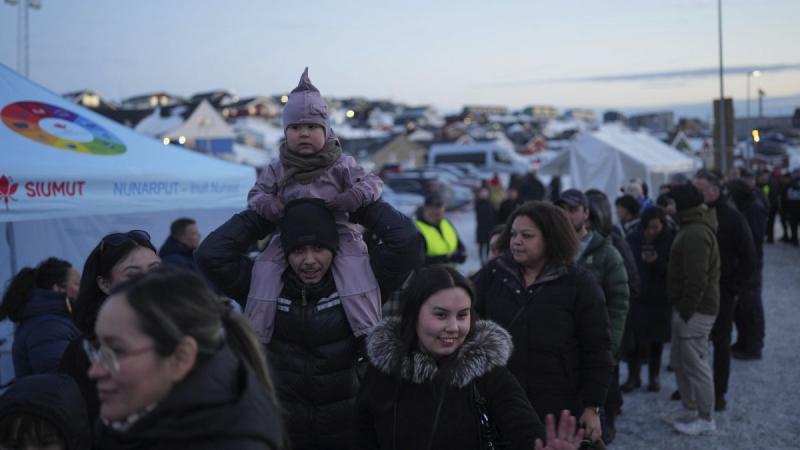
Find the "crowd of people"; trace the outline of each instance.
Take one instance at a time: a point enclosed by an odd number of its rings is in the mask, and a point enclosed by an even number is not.
[[[671,342],[669,361],[680,389],[671,396],[681,404],[663,417],[680,433],[696,435],[715,431],[714,415],[726,410],[731,358],[761,359],[766,331],[760,289],[764,242],[771,242],[772,191],[762,178],[745,173],[727,179],[708,169],[660,187],[655,201],[642,181],[629,181],[614,200],[597,190],[562,189],[557,177],[546,188],[534,174],[512,179],[506,191],[491,180],[475,193],[481,269],[467,276],[457,269],[466,260],[466,249],[437,194],[428,196],[413,220],[381,199],[382,182],[344,154],[329,121],[327,106],[305,70],[282,113],[286,139],[279,156],[264,169],[249,196],[249,206],[201,239],[195,220],[176,219],[164,244],[158,251],[145,230],[114,232],[103,237],[89,254],[80,273],[68,262],[52,257],[15,275],[3,294],[0,316],[16,323],[13,357],[17,379],[0,398],[0,448],[97,449],[554,449],[601,448],[613,442],[624,394],[642,387],[641,367],[648,365],[647,391],[660,392],[664,343]],[[796,229],[798,216],[790,213],[800,197],[788,183],[777,211]],[[619,364],[628,364],[628,379],[620,385]],[[739,340],[731,344],[734,324]]]

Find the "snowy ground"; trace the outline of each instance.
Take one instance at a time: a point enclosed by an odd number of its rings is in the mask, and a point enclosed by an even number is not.
[[[677,407],[679,403],[668,399],[676,387],[673,373],[664,371],[661,376],[662,390],[658,393],[651,393],[643,389],[624,395],[623,413],[617,420],[617,437],[611,448],[622,449],[800,449],[800,380],[800,263],[800,249],[783,243],[765,245],[764,296],[767,333],[762,361],[742,362],[734,359],[732,363],[727,411],[715,414],[718,430],[713,436],[689,437],[678,434],[660,418]],[[475,222],[473,210],[453,212],[448,215],[469,251],[469,260],[459,268],[465,273],[471,273],[480,267],[474,242]],[[621,365],[621,382],[626,379],[626,364]],[[664,350],[664,368],[668,362],[669,347]]]

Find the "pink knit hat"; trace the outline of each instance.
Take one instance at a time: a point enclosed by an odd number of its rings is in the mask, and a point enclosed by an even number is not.
[[[335,137],[330,127],[328,106],[320,92],[311,82],[308,75],[308,68],[306,67],[300,79],[298,86],[292,90],[282,112],[282,124],[285,131],[290,125],[301,124],[316,124],[322,126],[325,130],[327,140]]]

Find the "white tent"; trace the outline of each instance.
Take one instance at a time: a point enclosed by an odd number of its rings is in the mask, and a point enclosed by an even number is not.
[[[155,246],[159,247],[167,237],[171,221],[182,216],[196,218],[200,232],[210,232],[236,211],[246,208],[246,194],[255,182],[254,168],[237,165],[175,146],[167,146],[73,103],[25,79],[4,65],[0,66],[0,225],[5,231],[5,239],[0,238],[0,282],[5,282],[17,270],[24,266],[34,265],[51,255],[68,260],[81,270],[85,258],[102,236],[111,232],[142,228],[151,234]]]
[[[689,173],[697,168],[695,160],[646,133],[634,131],[617,124],[610,124],[593,131],[585,131],[576,135],[571,145],[555,158],[543,164],[539,170],[542,174],[570,176],[570,186],[584,191],[591,188],[599,189],[607,195],[612,203],[620,195],[620,189],[628,179],[639,178],[648,184],[652,197],[660,185],[668,182],[671,175],[678,173]]]

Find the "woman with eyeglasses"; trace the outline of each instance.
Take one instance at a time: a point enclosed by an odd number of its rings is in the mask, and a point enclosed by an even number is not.
[[[60,371],[73,377],[78,385],[85,401],[90,420],[94,421],[98,415],[99,405],[96,387],[87,377],[89,362],[83,349],[82,344],[84,338],[94,341],[94,327],[98,311],[113,287],[150,270],[160,264],[160,260],[147,232],[142,230],[133,230],[126,233],[113,233],[105,236],[91,252],[84,265],[79,294],[74,307],[74,321],[82,335],[72,341],[64,353],[59,366]]]
[[[196,274],[163,266],[135,280],[117,286],[101,308],[95,326],[96,343],[87,342],[85,347],[92,362],[88,375],[97,385],[100,402],[100,423],[95,446],[104,449],[183,449],[248,450],[281,448],[282,430],[272,382],[259,344],[243,316],[233,313]]]
[[[16,326],[12,351],[12,355],[15,374],[17,378],[35,374],[54,372],[57,368],[62,355],[70,342],[80,334],[70,317],[71,305],[78,293],[80,275],[69,262],[56,258],[49,258],[34,268],[25,267],[12,278],[3,296],[0,306],[0,321],[9,318]]]

